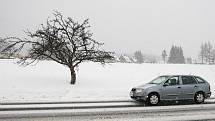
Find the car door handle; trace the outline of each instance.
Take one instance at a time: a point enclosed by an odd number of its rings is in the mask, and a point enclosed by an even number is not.
[[[177,87],[180,88],[182,87]]]
[[[199,87],[195,85],[194,88],[195,88]]]

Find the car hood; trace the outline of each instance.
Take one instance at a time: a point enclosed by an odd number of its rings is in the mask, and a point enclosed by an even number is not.
[[[159,86],[156,84],[146,84],[138,86],[135,88],[140,88],[144,89],[152,87]]]

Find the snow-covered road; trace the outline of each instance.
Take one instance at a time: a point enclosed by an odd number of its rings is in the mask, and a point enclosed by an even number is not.
[[[135,107],[130,107],[122,106],[118,105],[120,107],[109,107],[93,108],[95,105],[95,103],[88,103],[87,106],[92,106],[90,109],[89,107],[78,109],[79,108],[74,109],[70,108],[61,109],[57,109],[51,110],[52,109],[44,110],[26,110],[0,111],[0,121],[37,121],[35,120],[43,121],[74,121],[79,120],[86,121],[90,120],[95,121],[110,121],[114,120],[121,121],[132,120],[137,121],[141,120],[142,121],[150,121],[157,120],[168,121],[181,120],[179,121],[188,120],[215,120],[215,100],[207,100],[205,104],[200,104],[178,105],[174,105],[152,106],[144,106],[139,104]],[[110,103],[99,103],[100,107],[103,104],[116,105],[117,103],[112,102]],[[56,104],[58,105],[50,104],[57,107],[57,106],[61,105],[66,107],[66,104]],[[75,104],[82,106],[85,104]],[[10,105],[6,105],[7,107],[12,106]],[[30,104],[31,107],[34,104]],[[39,106],[36,103],[35,106]],[[47,105],[49,104],[44,104],[43,106]],[[125,104],[126,102],[121,102]],[[133,102],[128,102],[130,104]]]

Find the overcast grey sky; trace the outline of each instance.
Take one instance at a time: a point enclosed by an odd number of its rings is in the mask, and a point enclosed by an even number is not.
[[[215,0],[0,0],[0,36],[23,36],[23,30],[28,29],[33,30],[39,27],[40,24],[44,23],[49,16],[51,17],[53,10],[61,11],[65,16],[69,16],[79,21],[82,21],[88,17],[92,26],[91,30],[94,34],[94,38],[97,40],[105,43],[105,48],[111,51],[132,53],[136,50],[142,50],[143,53],[152,53],[160,56],[162,50],[166,49],[168,52],[172,44],[183,46],[185,56],[197,57],[201,43],[207,41],[211,41],[215,47]]]

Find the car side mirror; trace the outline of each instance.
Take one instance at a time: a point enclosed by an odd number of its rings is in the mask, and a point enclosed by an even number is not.
[[[169,85],[170,84],[167,83],[163,84],[164,87],[169,86]]]

